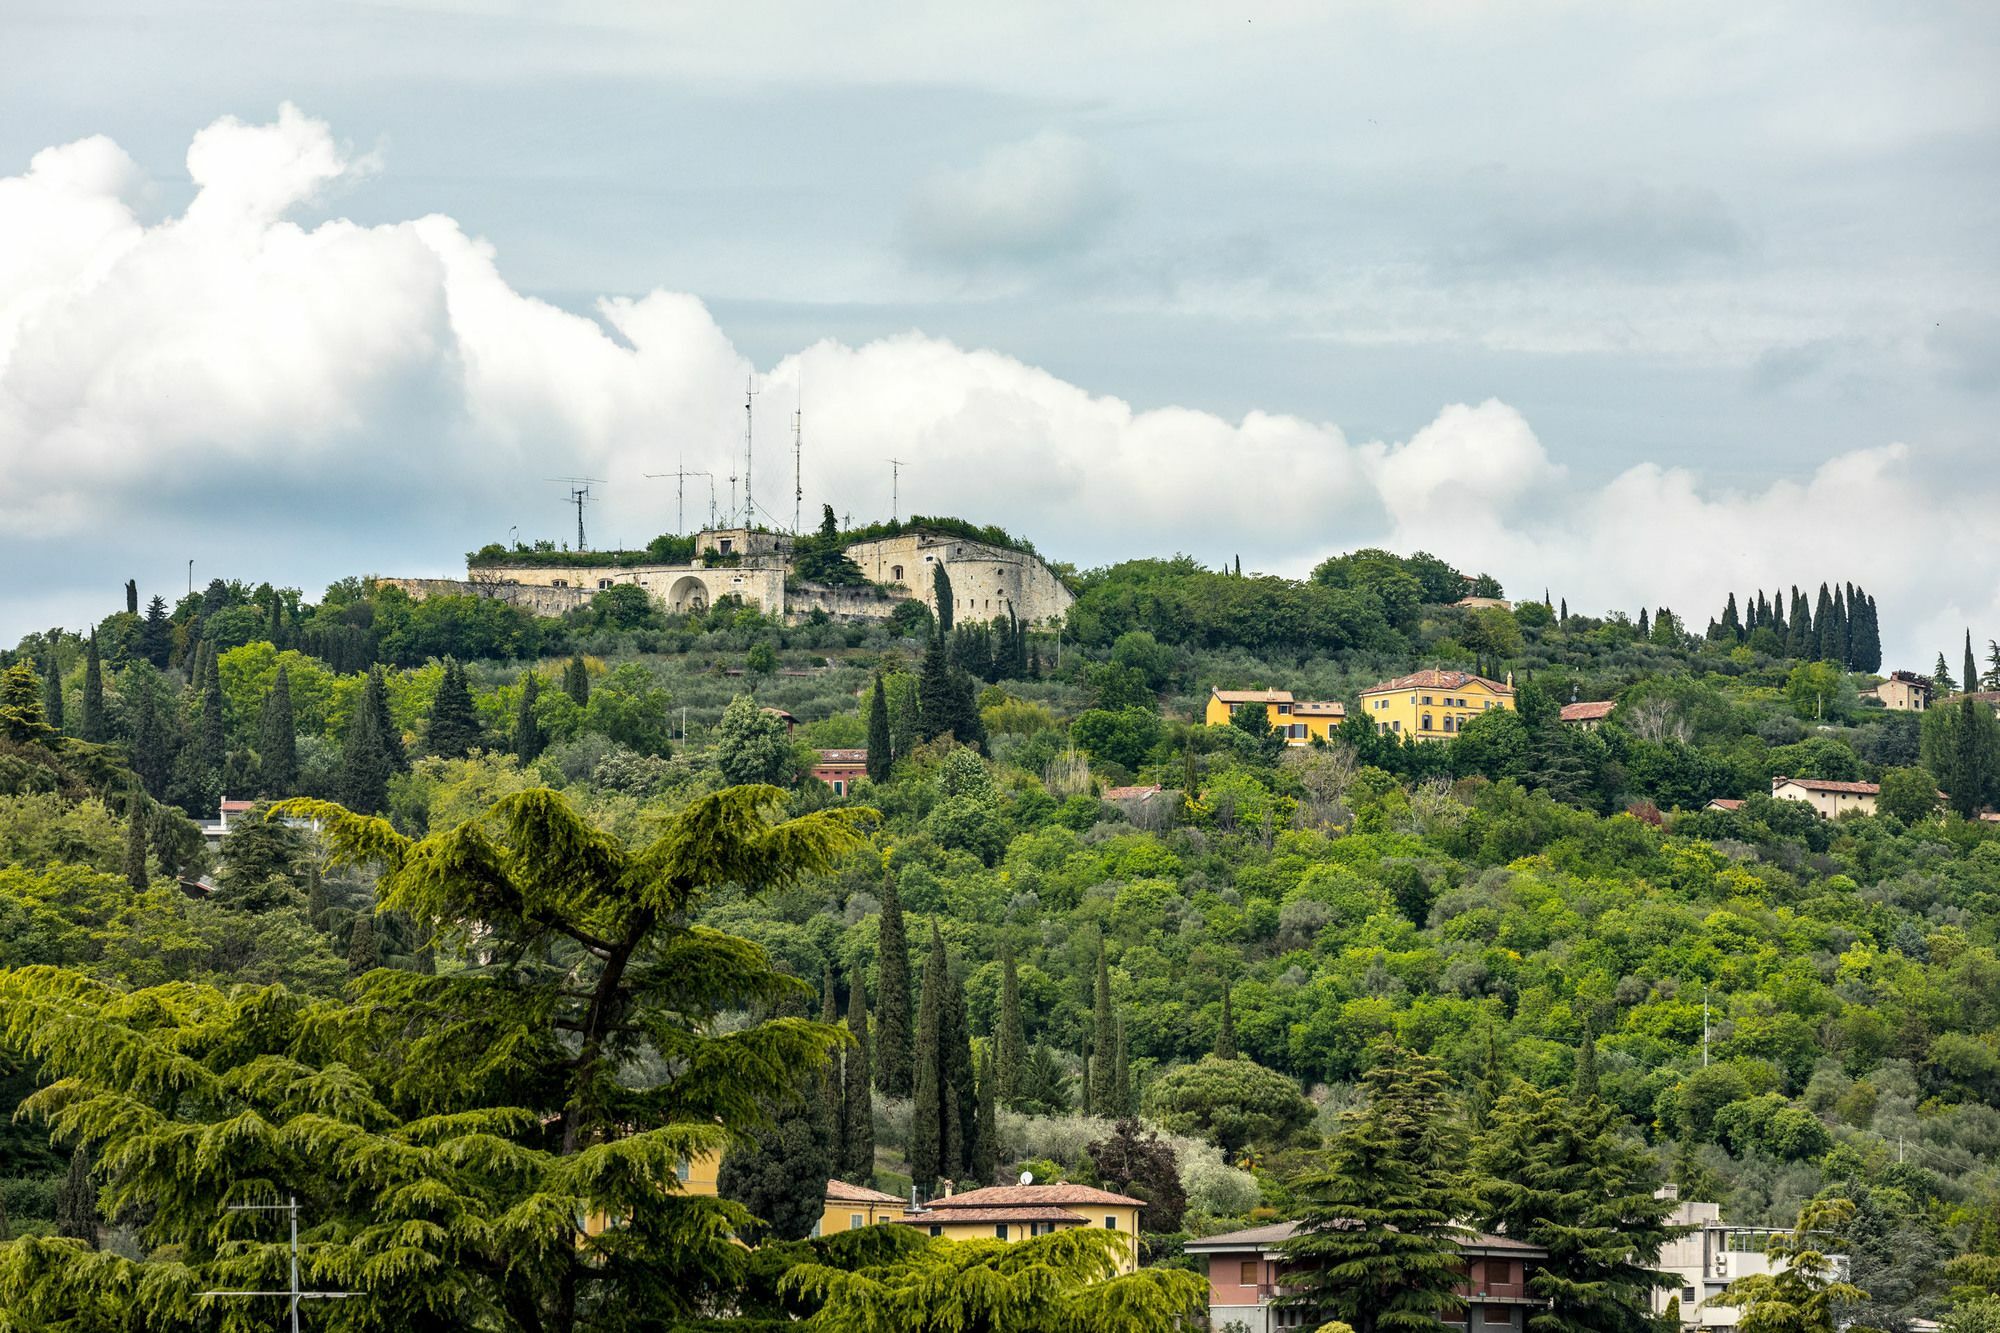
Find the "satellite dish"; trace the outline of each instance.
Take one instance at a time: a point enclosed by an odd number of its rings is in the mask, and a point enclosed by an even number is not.
[[[1024,1185],[1029,1185],[1033,1183],[1033,1172],[1024,1170],[1019,1177],[1019,1184]]]

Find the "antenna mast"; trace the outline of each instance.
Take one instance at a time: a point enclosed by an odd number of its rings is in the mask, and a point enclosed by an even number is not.
[[[590,489],[591,484],[606,484],[603,480],[585,477],[566,477],[547,479],[568,485],[569,497],[566,503],[575,505],[577,515],[577,550],[581,552],[587,549],[585,533],[584,510],[586,503],[591,500]]]
[[[894,458],[888,458],[892,465],[892,508],[891,523],[897,522],[899,509],[899,468],[903,465],[902,461]]]
[[[710,488],[711,492],[709,525],[712,529],[714,522],[714,497],[713,474],[708,472],[686,470],[684,466],[671,473],[644,474],[647,478],[656,479],[671,477],[677,479],[677,535],[685,534],[684,496],[685,480],[689,477],[705,477],[710,479]]]
[[[795,407],[794,422],[795,505],[793,533],[795,537],[801,533],[802,509],[802,401]]]
[[[753,526],[755,507],[752,488],[754,398],[759,391],[755,388],[754,371],[746,380],[746,418],[745,459],[743,472],[744,492],[744,525],[746,529]]]
[[[287,1297],[289,1302],[290,1327],[293,1333],[300,1333],[299,1303],[303,1300],[347,1299],[357,1294],[345,1291],[308,1291],[301,1288],[298,1222],[300,1207],[295,1196],[288,1196],[288,1203],[265,1205],[229,1205],[226,1211],[239,1212],[275,1211],[288,1213],[290,1222],[289,1289],[280,1291],[242,1290],[213,1290],[197,1293],[202,1297]]]

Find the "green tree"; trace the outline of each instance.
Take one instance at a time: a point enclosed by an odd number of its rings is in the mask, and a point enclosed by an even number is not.
[[[1650,1333],[1652,1289],[1673,1282],[1653,1269],[1662,1246],[1675,1232],[1666,1222],[1676,1201],[1658,1197],[1652,1158],[1640,1144],[1619,1134],[1615,1118],[1593,1094],[1557,1092],[1518,1084],[1494,1106],[1491,1128],[1477,1141],[1471,1164],[1483,1181],[1479,1214],[1483,1227],[1546,1249],[1547,1257],[1531,1270],[1528,1292],[1549,1302],[1548,1309],[1531,1317],[1532,1328],[1551,1333]]]
[[[281,797],[296,794],[298,783],[297,727],[288,670],[281,662],[259,710],[258,753],[261,794]]]
[[[547,743],[536,712],[540,686],[538,678],[533,672],[524,672],[511,741],[511,748],[524,764],[530,763],[540,756]]]
[[[1313,1122],[1314,1108],[1293,1079],[1245,1059],[1226,1060],[1210,1055],[1193,1064],[1172,1068],[1152,1081],[1146,1091],[1149,1116],[1170,1132],[1207,1137],[1232,1154],[1251,1144],[1276,1148],[1287,1144]]]
[[[374,813],[386,808],[388,780],[396,770],[382,731],[382,710],[373,706],[367,697],[368,691],[383,689],[380,669],[371,670],[364,693],[351,712],[343,738],[340,766],[336,781],[336,792],[342,804],[355,811]]]
[[[1114,1050],[1116,1039],[1107,957],[1104,943],[1100,940],[1097,952],[1093,989],[1092,1057],[1093,1067],[1086,1108],[1088,1114],[1107,1116],[1116,1114],[1117,1095],[1113,1083]]]
[[[447,658],[432,704],[426,731],[426,744],[433,753],[446,758],[461,758],[483,744],[483,730],[463,667],[455,659]],[[581,659],[576,659],[571,666],[581,666]],[[587,678],[584,689],[588,695]]]
[[[61,679],[61,669],[56,647],[52,642],[45,659],[42,682],[43,690],[43,709],[45,718],[56,732],[62,733],[66,727],[65,702]]]
[[[126,841],[121,870],[126,882],[135,891],[143,892],[149,887],[150,879],[147,862],[148,849],[145,814],[141,795],[135,791],[128,798],[126,806]]]
[[[746,667],[754,675],[760,677],[769,677],[777,671],[778,662],[775,650],[767,643],[760,642],[750,646],[746,655]]]
[[[887,781],[894,759],[894,754],[889,715],[882,679],[878,672],[870,698],[867,726],[867,774],[871,782],[879,784]]]
[[[946,1142],[948,1110],[953,1098],[942,1080],[946,990],[949,986],[947,959],[941,935],[933,922],[930,950],[922,977],[915,1038],[910,1140],[906,1152],[909,1175],[921,1196],[929,1197],[947,1170],[950,1157]]]
[[[1013,947],[1011,941],[1003,946],[1000,1015],[995,1039],[996,1061],[996,1098],[1012,1107],[1017,1094],[1027,1047],[1021,1004],[1017,963]]]
[[[580,707],[585,707],[589,704],[591,690],[588,668],[581,655],[572,657],[566,665],[562,680],[564,692]]]
[[[840,1171],[838,1129],[825,1115],[816,1089],[807,1088],[765,1105],[763,1123],[725,1153],[718,1172],[717,1189],[721,1197],[743,1206],[758,1220],[743,1234],[752,1243],[800,1240],[810,1235],[823,1216],[827,1182]],[[795,997],[787,997],[774,1008],[772,1016],[803,1020],[805,1006]]]
[[[81,713],[79,733],[82,739],[100,744],[110,738],[105,710],[102,665],[99,650],[97,632],[93,629],[87,639],[85,669],[82,688]]]
[[[1383,1044],[1365,1081],[1370,1098],[1363,1109],[1347,1112],[1313,1168],[1294,1182],[1299,1230],[1284,1248],[1293,1272],[1287,1304],[1313,1312],[1315,1319],[1341,1319],[1360,1333],[1436,1333],[1444,1313],[1464,1308],[1456,1289],[1461,1278],[1458,1242],[1468,1233],[1454,1220],[1467,1214],[1469,1199],[1458,1178],[1463,1140],[1449,1114],[1444,1071],[1431,1057]]]
[[[797,777],[797,761],[782,719],[764,712],[748,695],[738,695],[727,705],[715,732],[716,760],[726,779],[733,783],[767,783],[773,785],[790,785]]]
[[[87,1249],[97,1249],[102,1221],[99,1206],[100,1193],[93,1168],[93,1155],[87,1145],[80,1145],[71,1153],[65,1178],[55,1197],[55,1229],[58,1236],[82,1242]]]
[[[1965,692],[1972,692],[1978,688],[1979,675],[1970,632],[1968,627],[1965,634],[1963,654],[1963,673],[1960,685]]]
[[[296,880],[308,852],[301,832],[283,821],[266,818],[264,809],[255,807],[245,815],[232,820],[223,840],[218,902],[241,910],[262,911],[303,904]]]
[[[990,1052],[976,1061],[977,1083],[974,1125],[968,1156],[969,1183],[974,1188],[981,1188],[994,1183],[998,1168],[999,1148],[997,1124],[997,1092],[994,1059]]]
[[[801,581],[824,586],[845,587],[863,586],[868,582],[865,573],[845,552],[845,543],[839,533],[832,507],[823,504],[822,520],[817,532],[800,536],[794,542],[792,554],[792,570]]]
[[[1837,713],[1845,678],[1839,666],[1833,662],[1824,660],[1798,663],[1787,678],[1785,689],[1787,697],[1796,713],[1802,718],[1818,720]]]
[[[1120,1118],[1109,1136],[1087,1146],[1085,1152],[1093,1165],[1098,1180],[1105,1188],[1145,1200],[1138,1223],[1143,1232],[1166,1233],[1180,1231],[1188,1202],[1172,1147],[1130,1117]]]
[[[943,561],[933,562],[933,611],[937,624],[934,637],[942,648],[942,642],[953,630],[955,606],[953,586]]]
[[[1213,1054],[1218,1060],[1233,1061],[1239,1058],[1234,1025],[1230,988],[1225,986],[1222,995],[1221,1012]]]
[[[911,995],[906,927],[894,871],[885,867],[878,927],[878,978],[874,1070],[878,1088],[891,1097],[910,1097],[913,1089],[913,1068],[911,1048]]]
[[[1094,1227],[1075,1227],[1018,1241],[934,1241],[891,1261],[851,1271],[821,1263],[798,1264],[783,1275],[781,1289],[818,1307],[810,1326],[820,1333],[973,1333],[1151,1333],[1188,1324],[1206,1308],[1209,1288],[1203,1279],[1183,1269],[1151,1267],[1120,1275],[1119,1264],[1130,1238]]]
[[[19,744],[37,743],[54,746],[57,734],[44,717],[42,694],[33,671],[26,663],[17,662],[0,673],[0,735]]]
[[[1765,1253],[1775,1271],[1739,1279],[1723,1292],[1724,1302],[1741,1307],[1737,1326],[1744,1333],[1834,1333],[1838,1307],[1867,1300],[1866,1291],[1839,1279],[1834,1259],[1821,1248],[1831,1234],[1841,1231],[1855,1215],[1853,1202],[1838,1197],[1813,1199],[1800,1208],[1796,1230],[1788,1237],[1775,1237],[1766,1244]]]
[[[843,1128],[840,1137],[841,1151],[840,1174],[852,1181],[865,1184],[872,1180],[875,1164],[875,1144],[873,1120],[870,1031],[862,975],[858,965],[851,976],[846,1020],[850,1043],[843,1056]]]
[[[156,594],[149,602],[141,626],[138,642],[138,654],[156,669],[165,670],[169,664],[173,649],[173,634],[171,621],[164,599]]]
[[[1078,714],[1071,724],[1071,734],[1077,744],[1095,757],[1134,770],[1142,765],[1159,742],[1162,732],[1160,716],[1150,707],[1127,706],[1114,710],[1094,709]]]
[[[1933,774],[1946,795],[1950,808],[1963,817],[1971,818],[2000,792],[2000,727],[1990,706],[1963,694],[1956,704],[1927,710],[1921,725],[1920,746],[1923,768]]]
[[[350,976],[359,977],[371,972],[381,965],[380,941],[371,912],[362,912],[355,917],[350,927],[347,958],[347,969]]]
[[[1881,779],[1877,807],[1879,812],[1912,826],[1921,823],[1935,815],[1940,807],[1937,779],[1928,771],[1920,767],[1898,767],[1885,771]]]

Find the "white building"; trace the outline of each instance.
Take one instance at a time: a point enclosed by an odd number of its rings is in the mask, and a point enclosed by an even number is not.
[[[1735,1329],[1740,1309],[1721,1301],[1722,1292],[1742,1278],[1779,1271],[1765,1251],[1772,1238],[1790,1236],[1789,1230],[1729,1225],[1720,1220],[1720,1205],[1711,1202],[1682,1201],[1668,1221],[1673,1225],[1694,1227],[1688,1234],[1665,1243],[1657,1268],[1679,1280],[1679,1286],[1654,1290],[1654,1313],[1663,1315],[1671,1301],[1678,1299],[1680,1320],[1685,1329],[1726,1330]],[[1842,1281],[1847,1277],[1846,1255],[1828,1255]]]

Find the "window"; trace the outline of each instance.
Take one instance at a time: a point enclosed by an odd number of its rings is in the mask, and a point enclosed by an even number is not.
[[[551,580],[551,586],[557,588],[565,588],[569,586],[566,579],[557,578]]]
[[[1452,715],[1448,714],[1443,718],[1443,730],[1448,733],[1455,731],[1456,724],[1456,720]]]
[[[1427,712],[1422,716],[1420,729],[1427,732],[1433,730],[1433,719],[1431,714]]]
[[[1432,706],[1433,701],[1431,696],[1423,696],[1421,701],[1424,706]]]
[[[726,554],[731,553],[733,548],[733,539],[727,538],[722,538],[719,542],[719,548],[721,553]]]
[[[1308,728],[1306,723],[1294,723],[1288,729],[1288,737],[1296,739],[1302,739],[1306,737]]]
[[[904,577],[902,565],[896,565],[891,567],[891,576],[894,581],[901,581]]]
[[[612,586],[614,581],[610,578],[598,578],[597,583],[598,590],[606,589]]]
[[[1004,1241],[1008,1239],[1008,1229],[1007,1224],[995,1224],[994,1231],[995,1237]]]
[[[1696,1300],[1697,1296],[1697,1292],[1695,1288],[1691,1286],[1683,1286],[1681,1299],[1684,1307],[1692,1305]]]
[[[1390,724],[1391,731],[1400,732],[1400,720],[1392,720]]]
[[[861,1229],[865,1224],[865,1219],[864,1214],[857,1213],[850,1214],[849,1229]]]
[[[676,1166],[677,1178],[682,1182],[687,1182],[691,1177],[691,1162],[684,1158],[678,1161]]]
[[[1114,1231],[1118,1229],[1117,1223],[1118,1219],[1115,1215],[1107,1215],[1104,1220],[1104,1225],[1105,1229]]]
[[[1239,1266],[1239,1285],[1246,1287],[1253,1287],[1258,1285],[1259,1264],[1254,1261],[1242,1261]]]
[[[844,780],[836,779],[831,784],[836,794],[844,796],[846,793],[846,784]]]
[[[937,1224],[931,1224],[928,1228],[928,1234],[932,1237],[937,1237],[941,1236],[941,1226]]]
[[[1281,714],[1290,714],[1293,710],[1293,704],[1285,702],[1280,702],[1276,704],[1277,711]]]

